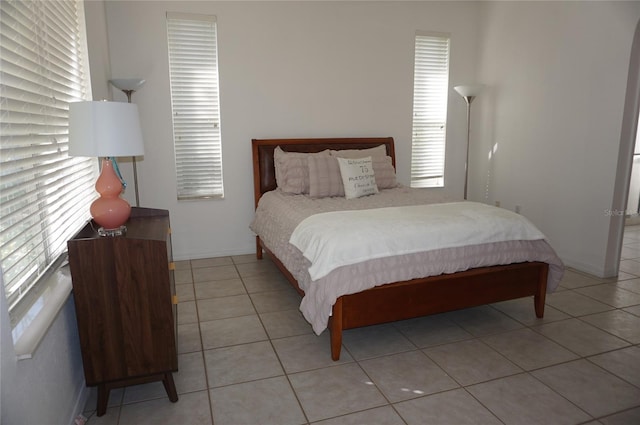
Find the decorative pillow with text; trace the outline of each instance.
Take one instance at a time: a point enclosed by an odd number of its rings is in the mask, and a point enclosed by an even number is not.
[[[345,197],[351,199],[378,193],[371,157],[364,158],[337,158],[339,165],[344,187]]]

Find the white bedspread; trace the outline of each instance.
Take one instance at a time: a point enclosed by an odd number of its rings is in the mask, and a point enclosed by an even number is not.
[[[439,249],[515,240],[536,240],[545,239],[544,235],[524,217],[508,210],[474,202],[465,201],[448,203],[380,208],[355,211],[339,211],[320,213],[306,218],[294,229],[289,242],[301,251],[310,262],[309,273],[313,281],[320,279],[339,267],[390,256],[416,253]]]

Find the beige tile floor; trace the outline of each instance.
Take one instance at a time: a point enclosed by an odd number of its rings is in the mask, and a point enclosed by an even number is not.
[[[627,227],[619,278],[603,280],[568,269],[558,291],[548,297],[545,318],[536,320],[530,298],[345,332],[342,356],[339,362],[331,362],[327,332],[317,337],[298,311],[299,298],[269,260],[258,261],[251,255],[180,262],[176,272],[180,301],[178,309],[179,371],[174,375],[180,401],[170,403],[160,382],[112,391],[106,415],[95,417],[95,389],[85,411],[91,425],[106,424],[234,424],[500,424],[640,424],[640,226]]]

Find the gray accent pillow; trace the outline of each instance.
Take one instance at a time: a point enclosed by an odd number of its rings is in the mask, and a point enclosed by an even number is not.
[[[309,195],[314,198],[332,197],[337,196],[343,197],[345,195],[343,183],[337,158],[333,157],[317,157],[308,157],[309,179],[310,184],[309,189]]]
[[[276,181],[277,186],[283,191],[287,193],[298,194],[305,194],[309,193],[309,170],[307,160],[308,157],[329,157],[329,151],[327,150],[321,152],[315,153],[285,152],[278,145],[274,151],[274,162]]]

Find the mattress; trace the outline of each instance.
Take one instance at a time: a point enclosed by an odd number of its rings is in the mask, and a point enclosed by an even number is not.
[[[551,292],[556,289],[563,274],[564,266],[554,251],[545,240],[516,240],[477,244],[378,258],[337,268],[322,278],[312,280],[309,273],[310,263],[295,246],[289,243],[290,237],[298,225],[306,218],[319,213],[346,210],[356,210],[450,202],[450,200],[434,191],[400,187],[381,191],[376,195],[347,200],[342,197],[336,197],[315,199],[305,195],[294,195],[282,192],[278,189],[264,194],[260,200],[250,227],[260,238],[266,247],[278,258],[297,281],[299,286],[305,293],[299,309],[311,324],[315,333],[319,334],[326,329],[332,306],[339,296],[360,292],[375,286],[418,278],[462,271],[473,268],[531,261],[538,261],[550,264],[546,291]]]

